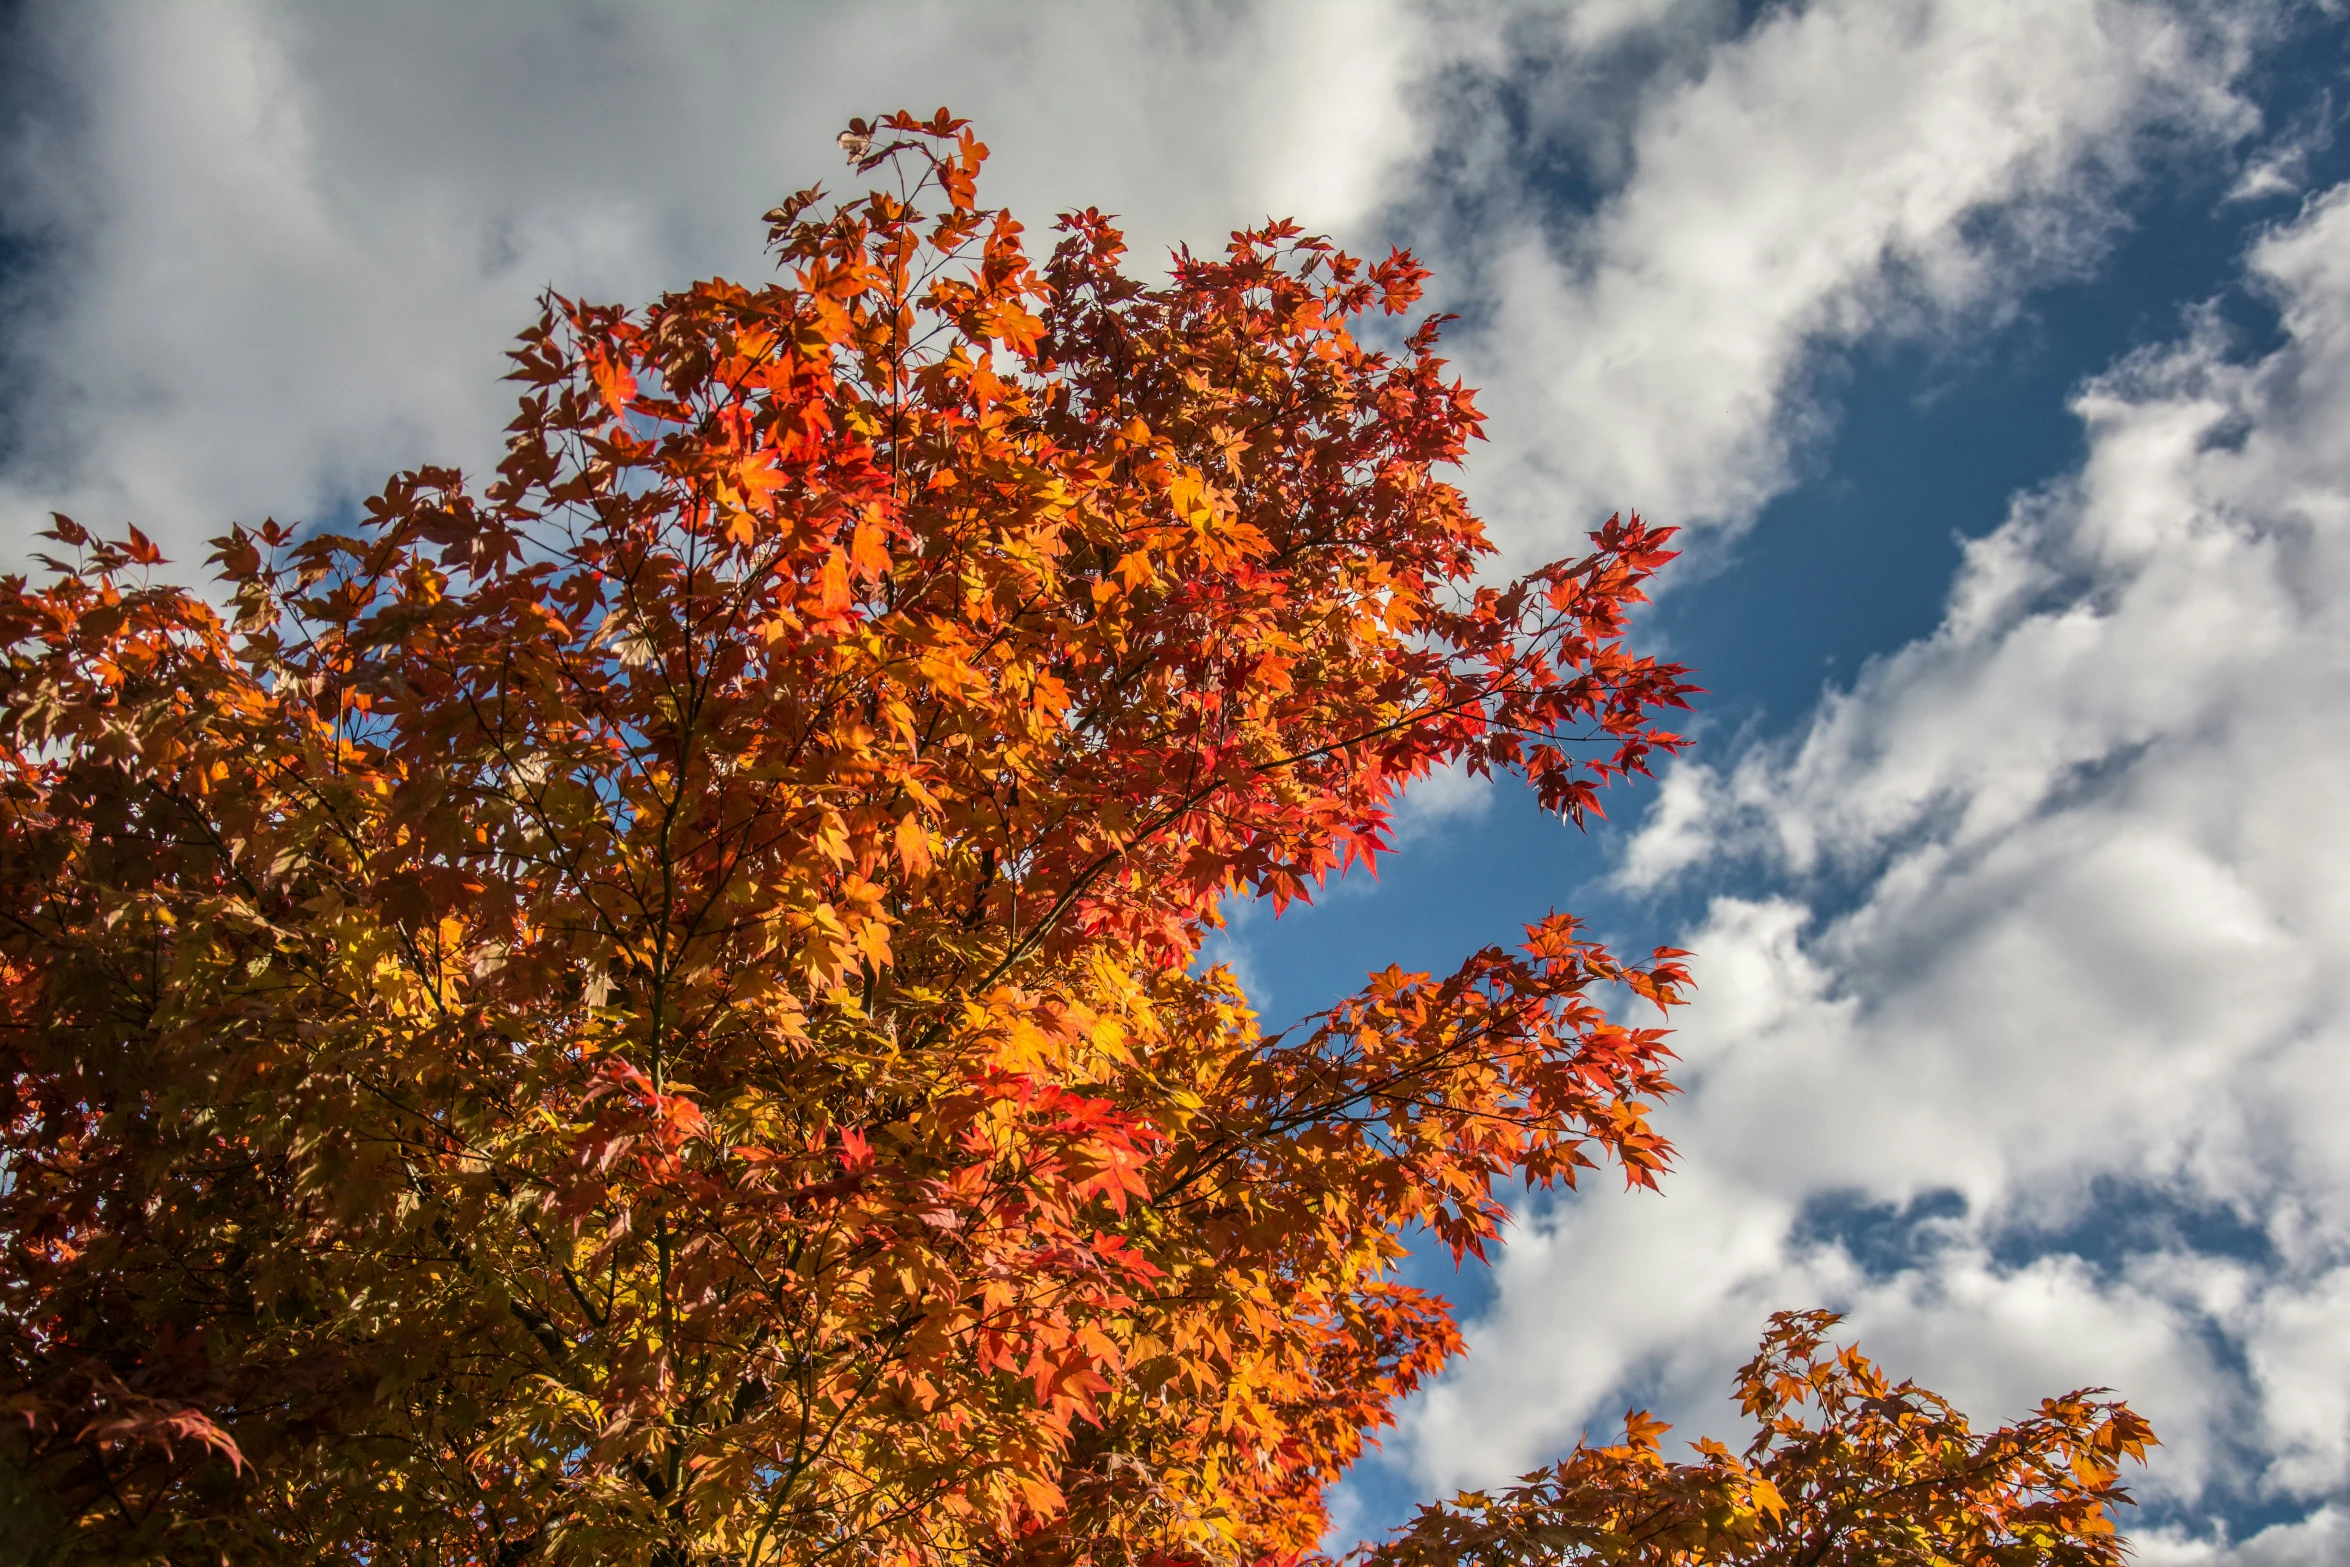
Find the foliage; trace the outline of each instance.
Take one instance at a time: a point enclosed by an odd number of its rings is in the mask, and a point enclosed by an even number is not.
[[[1328,872],[1374,861],[1399,790],[1439,765],[1514,772],[1569,817],[1677,739],[1654,722],[1690,688],[1621,640],[1668,532],[1611,520],[1585,558],[1482,584],[1483,532],[1447,482],[1479,418],[1410,312],[1425,274],[1402,253],[1368,265],[1276,224],[1142,286],[1098,213],[1070,215],[1042,264],[973,190],[984,148],[945,114],[855,126],[842,145],[896,186],[831,208],[811,190],[770,213],[776,283],[705,282],[635,312],[554,297],[514,353],[522,405],[494,480],[429,468],[395,477],[351,532],[239,527],[218,542],[213,598],[155,582],[155,548],[57,520],[49,579],[0,583],[0,987],[8,1084],[0,1104],[0,1498],[24,1559],[391,1562],[1274,1561],[1316,1548],[1324,1488],[1459,1339],[1443,1303],[1395,1280],[1407,1233],[1477,1253],[1498,1233],[1497,1181],[1569,1182],[1604,1158],[1651,1186],[1670,1152],[1645,1117],[1669,1087],[1663,1034],[1615,1020],[1606,992],[1676,1003],[1682,953],[1620,963],[1559,915],[1441,977],[1388,970],[1330,1012],[1269,1034],[1200,946],[1226,896],[1304,897]]]
[[[1738,1402],[1760,1427],[1742,1458],[1711,1439],[1697,1442],[1695,1462],[1666,1461],[1658,1441],[1668,1427],[1637,1410],[1627,1416],[1625,1442],[1601,1449],[1582,1444],[1563,1462],[1495,1495],[1473,1492],[1428,1508],[1371,1556],[1382,1567],[1495,1567],[1551,1563],[1836,1567],[1965,1564],[1969,1567],[2116,1567],[2126,1556],[2108,1511],[2129,1498],[2117,1481],[2123,1459],[2142,1461],[2152,1430],[2127,1407],[2086,1390],[2043,1401],[2036,1416],[1979,1436],[1946,1400],[1907,1381],[1895,1385],[1855,1347],[1822,1354],[1834,1313],[1776,1313],[1758,1354],[1736,1376]]]

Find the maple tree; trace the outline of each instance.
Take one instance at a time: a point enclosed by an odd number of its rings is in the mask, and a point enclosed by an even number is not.
[[[238,527],[218,542],[213,597],[158,582],[153,544],[57,520],[48,578],[0,583],[0,1160],[0,1528],[27,1559],[288,1562],[1296,1561],[1318,1549],[1324,1493],[1402,1396],[1460,1348],[1446,1305],[1395,1277],[1408,1234],[1479,1256],[1499,1233],[1501,1182],[1567,1183],[1605,1159],[1652,1186],[1670,1153],[1646,1117],[1669,1089],[1665,1036],[1608,1008],[1681,999],[1681,952],[1621,962],[1559,915],[1439,976],[1387,970],[1327,1013],[1270,1033],[1200,946],[1228,896],[1289,900],[1378,853],[1399,791],[1440,765],[1514,773],[1570,818],[1678,739],[1658,723],[1692,688],[1623,638],[1670,531],[1611,519],[1582,558],[1491,584],[1482,529],[1448,482],[1480,418],[1412,312],[1425,273],[1403,252],[1368,264],[1276,223],[1143,285],[1099,213],[1070,214],[1041,262],[973,186],[985,149],[944,113],[854,125],[843,147],[894,185],[830,207],[812,190],[770,213],[775,282],[703,282],[634,312],[552,296],[513,354],[523,397],[494,480],[429,467],[394,477],[350,532]],[[1403,1567],[1591,1511],[1588,1495],[1663,1497],[1726,1541],[1959,1445],[1888,1415],[1683,1472],[1641,1445],[1579,1454],[1542,1489],[1435,1512],[1384,1549]],[[2019,1429],[1952,1507],[2041,1507],[2051,1539],[2091,1538],[2112,1477],[2063,1481],[2045,1455],[2112,1452],[2111,1410]]]
[[[2109,1511],[2129,1497],[2118,1481],[2123,1460],[2143,1461],[2152,1428],[2125,1405],[2084,1390],[2044,1400],[2036,1415],[1980,1436],[1947,1400],[1910,1382],[1893,1383],[1854,1346],[1823,1355],[1835,1313],[1775,1313],[1757,1356],[1736,1374],[1736,1397],[1759,1427],[1743,1457],[1701,1438],[1694,1462],[1668,1462],[1658,1440],[1669,1427],[1638,1410],[1627,1416],[1625,1441],[1598,1449],[1582,1443],[1561,1463],[1495,1495],[1477,1491],[1428,1507],[1375,1554],[1380,1567],[1514,1567],[1518,1564],[1609,1562],[1651,1567],[1885,1567],[1889,1565],[2116,1567],[2127,1558]]]

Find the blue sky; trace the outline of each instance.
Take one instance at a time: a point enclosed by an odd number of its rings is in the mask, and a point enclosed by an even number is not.
[[[1511,561],[1555,555],[1618,506],[1684,526],[1688,549],[1642,629],[1707,685],[1691,755],[1580,836],[1502,788],[1438,779],[1407,801],[1398,854],[1284,919],[1242,912],[1222,948],[1276,1020],[1319,1006],[1388,960],[1433,968],[1562,906],[1624,943],[1694,947],[1701,992],[1681,1019],[1686,1092],[1662,1117],[1684,1155],[1663,1196],[1533,1199],[1496,1267],[1453,1278],[1473,1348],[1340,1498],[1350,1527],[1381,1527],[1418,1497],[1527,1470],[1640,1401],[1696,1432],[1732,1425],[1722,1389],[1771,1308],[1831,1303],[1878,1356],[1992,1420],[2084,1382],[2121,1388],[2163,1432],[2139,1527],[2142,1562],[2283,1567],[2350,1557],[2350,600],[2350,16],[2337,4],[1970,0],[1201,3],[1146,6],[406,5],[381,9],[83,3],[13,12],[0,155],[0,530],[14,553],[52,505],[102,525],[133,517],[185,560],[228,518],[326,516],[416,460],[483,464],[502,422],[498,354],[541,284],[617,299],[757,262],[758,214],[780,192],[838,173],[830,135],[851,113],[951,102],[994,146],[990,194],[1037,220],[1068,204],[1122,211],[1144,252],[1284,211],[1362,248],[1409,243],[1436,267],[1455,357],[1494,421],[1464,480]]]

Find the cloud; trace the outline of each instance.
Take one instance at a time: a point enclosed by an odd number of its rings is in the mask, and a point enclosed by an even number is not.
[[[2302,194],[2309,186],[2309,163],[2332,147],[2339,118],[2329,89],[2248,159],[2242,173],[2224,198],[2229,202],[2248,202]]]
[[[19,308],[9,313],[0,540],[15,553],[54,506],[107,529],[134,517],[185,563],[230,519],[310,516],[370,493],[393,468],[429,459],[480,470],[494,460],[509,401],[500,355],[542,286],[631,301],[711,272],[761,274],[759,212],[802,184],[844,181],[833,134],[850,115],[945,103],[976,119],[996,151],[988,192],[1034,220],[1084,204],[1130,213],[1142,257],[1280,212],[1343,229],[1380,202],[1386,168],[1411,152],[1406,93],[1422,34],[1416,10],[1376,0],[1257,6],[979,8],[931,2],[876,8],[714,1],[651,10],[584,0],[528,6],[301,7],[264,0],[212,4],[36,3],[16,25],[24,102],[0,168],[0,207],[25,250]]]
[[[1436,838],[1452,826],[1479,821],[1490,815],[1495,795],[1495,780],[1490,776],[1477,776],[1456,762],[1436,769],[1408,786],[1394,812],[1389,837],[1392,846],[1399,850]]]
[[[2034,286],[2082,271],[2124,220],[2116,199],[2171,147],[2210,152],[2252,129],[2258,117],[2232,90],[2254,28],[2249,10],[2222,19],[2165,7],[2002,0],[1822,0],[1768,10],[1742,35],[1720,39],[1721,7],[1659,7],[1648,29],[1621,29],[1601,45],[1573,34],[1572,12],[1551,35],[1523,28],[1505,67],[1458,90],[1468,121],[1452,160],[1482,200],[1448,205],[1458,221],[1429,239],[1443,277],[1466,279],[1458,305],[1471,324],[1455,344],[1493,415],[1494,458],[1477,468],[1473,492],[1516,554],[1562,553],[1609,511],[1636,508],[1662,521],[1739,526],[1794,479],[1805,451],[1833,419],[1812,390],[1823,358],[1867,338],[1941,335],[2009,309]],[[1503,92],[1528,122],[1523,137],[1496,144],[1488,130]],[[1588,214],[1556,198],[1595,179],[1603,196]],[[1646,63],[1630,99],[1610,75]],[[1595,100],[1614,112],[1595,125],[1572,108]]]
[[[1767,1309],[1834,1301],[1873,1351],[1987,1419],[2019,1414],[2040,1394],[2090,1382],[2121,1387],[2164,1433],[2146,1491],[2173,1516],[2146,1559],[2276,1564],[2333,1558],[2350,1478],[2350,1150],[2339,1134],[2350,1074],[2350,763],[2340,717],[2350,702],[2350,189],[2350,185],[2258,240],[2247,273],[2280,311],[2279,347],[2248,355],[2214,322],[2116,365],[2077,396],[2088,452],[2079,470],[2016,503],[2002,527],[1969,548],[1937,632],[1877,662],[1788,741],[1758,746],[1726,769],[1679,769],[1622,864],[1640,886],[1761,881],[1764,897],[1718,896],[1694,933],[1701,995],[1682,1032],[1688,1094],[1665,1118],[1685,1157],[1663,1200],[1593,1198],[1531,1207],[1463,1370],[1407,1411],[1403,1444],[1430,1484],[1517,1473],[1618,1412],[1600,1402],[1631,1391],[1706,1430],[1731,1424],[1719,1392]],[[2233,1500],[2318,1510],[2231,1549],[2193,1516]]]
[[[943,101],[974,117],[996,150],[989,193],[1033,217],[1088,203],[1129,213],[1141,257],[1279,212],[1366,245],[1397,237],[1431,252],[1468,321],[1454,347],[1497,417],[1472,484],[1513,557],[1565,551],[1606,511],[1633,504],[1665,520],[1739,522],[1787,482],[1828,415],[1808,391],[1821,356],[1875,333],[1943,330],[2084,264],[2119,220],[2112,202],[2162,135],[2208,150],[2251,124],[2232,88],[2251,24],[2138,5],[1836,0],[1770,10],[1746,32],[1723,0],[1438,7],[1407,1],[981,10],[929,0],[866,9],[707,0],[654,12],[591,0],[494,7],[301,8],[276,1],[50,4],[26,11],[17,52],[41,64],[0,173],[11,228],[30,243],[29,307],[11,312],[0,533],[17,550],[52,506],[105,526],[133,516],[185,560],[228,519],[313,514],[352,502],[397,466],[428,460],[485,468],[504,420],[501,350],[542,286],[629,300],[710,272],[759,273],[757,213],[792,187],[842,177],[830,137],[849,114]]]
[[[2301,1519],[2265,1528],[2231,1548],[2223,1532],[2216,1537],[2195,1535],[2183,1529],[2169,1528],[2137,1536],[2134,1560],[2143,1567],[2297,1567],[2333,1567],[2350,1553],[2350,1513],[2330,1504]]]

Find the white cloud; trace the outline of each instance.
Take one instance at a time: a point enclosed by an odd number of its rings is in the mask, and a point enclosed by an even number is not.
[[[1621,1412],[1595,1401],[1630,1385],[1705,1429],[1732,1423],[1718,1395],[1765,1309],[1835,1301],[1870,1348],[1987,1419],[2014,1415],[2057,1388],[2103,1382],[2121,1388],[2165,1433],[2146,1493],[2176,1506],[2232,1496],[2314,1504],[2350,1491],[2350,1147],[2340,1135],[2350,1058],[2350,444],[2350,185],[2259,241],[2249,271],[2281,310],[2282,347],[2246,358],[2211,324],[2117,366],[2077,398],[2089,445],[2079,472],[2031,496],[1966,555],[1942,625],[1824,703],[1802,735],[1719,768],[1680,770],[1623,865],[1647,886],[1744,867],[1782,890],[1761,901],[1719,897],[1696,932],[1700,997],[1684,1022],[1687,1095],[1666,1117],[1685,1159],[1662,1200],[1591,1198],[1533,1209],[1464,1369],[1407,1413],[1407,1448],[1431,1483],[1506,1476]],[[2231,1548],[2185,1525],[2151,1537],[2148,1561],[2286,1564],[2337,1557],[2342,1516],[2330,1509]]]
[[[1409,786],[1394,811],[1389,836],[1393,848],[1400,849],[1434,838],[1451,826],[1483,820],[1490,814],[1495,796],[1495,781],[1491,775],[1478,776],[1457,762],[1435,769]]]
[[[2135,1560],[2142,1567],[2335,1567],[2350,1554],[2350,1513],[2330,1504],[2301,1519],[2272,1526],[2231,1547],[2222,1532],[2217,1539],[2173,1527],[2137,1537]]]
[[[1490,149],[1489,179],[1519,200],[1490,200],[1469,231],[1434,239],[1450,271],[1480,278],[1461,352],[1486,394],[1498,454],[1478,470],[1474,491],[1517,553],[1568,551],[1596,520],[1622,507],[1675,523],[1741,524],[1790,481],[1806,445],[1830,421],[1807,393],[1821,354],[1874,335],[1941,331],[2011,307],[2032,285],[2076,271],[2097,255],[2120,219],[2110,198],[2140,172],[2152,136],[2210,149],[2251,129],[2257,118],[2233,93],[2250,12],[2222,22],[2156,6],[2028,0],[1826,0],[1770,10],[1745,35],[1709,48],[1707,8],[1677,8],[1667,66],[1656,71],[1618,151],[1625,178],[1587,221],[1562,218],[1542,196],[1559,151],[1543,145]],[[1577,94],[1587,83],[1562,71],[1557,89]]]
[[[2251,202],[2277,197],[2301,195],[2309,187],[2309,162],[2332,147],[2337,118],[2331,90],[2321,93],[2318,101],[2292,120],[2251,157],[2225,198],[2230,202]]]

